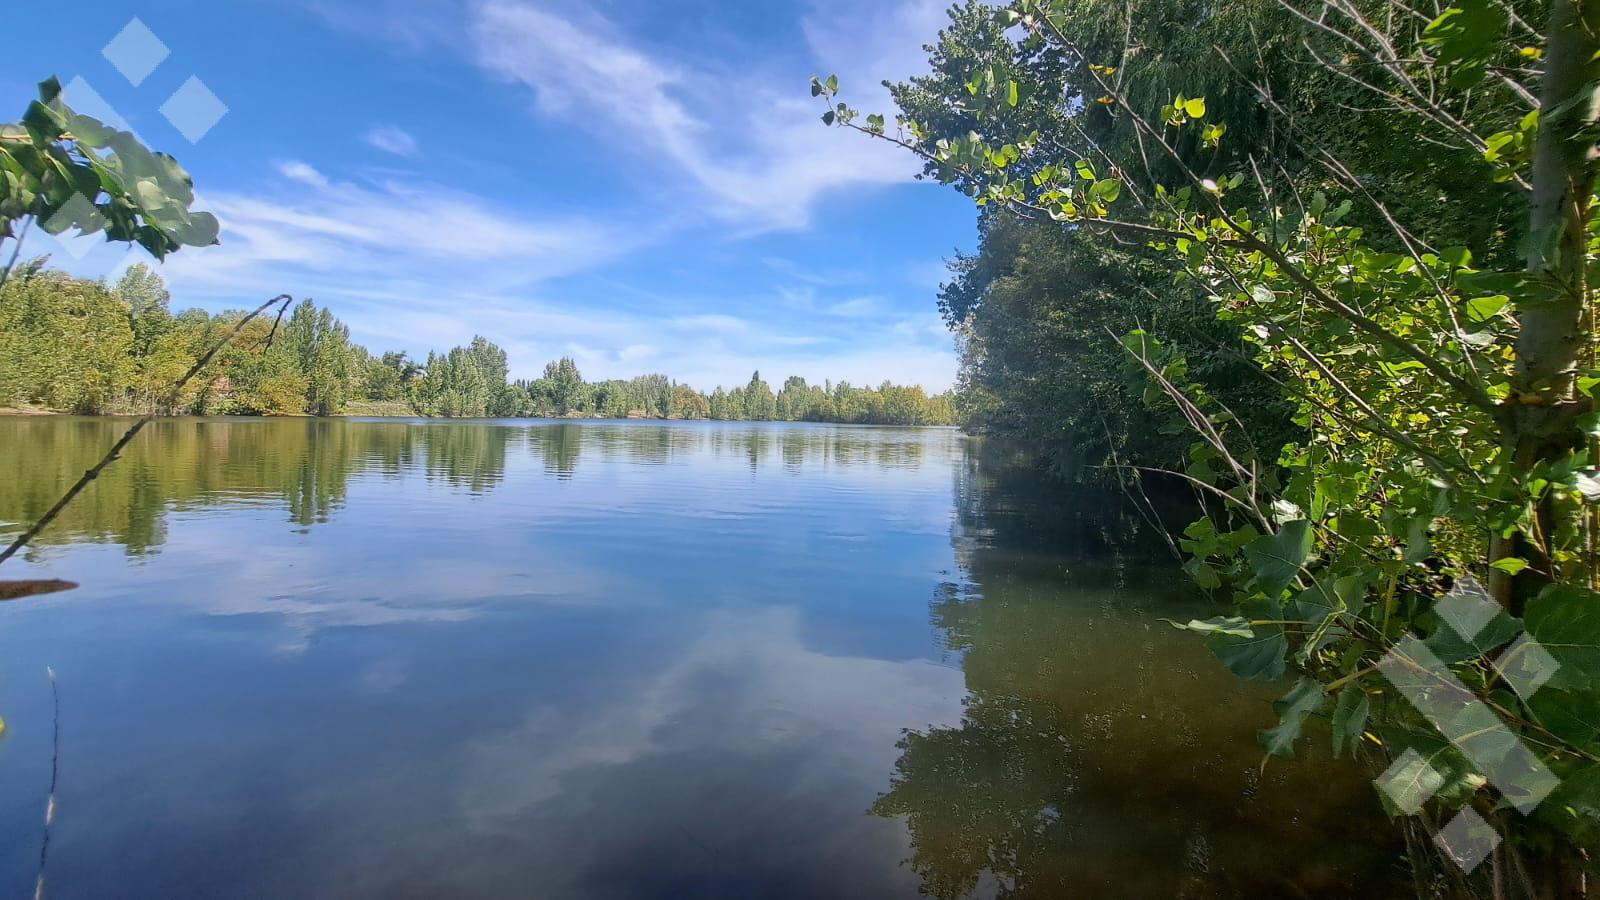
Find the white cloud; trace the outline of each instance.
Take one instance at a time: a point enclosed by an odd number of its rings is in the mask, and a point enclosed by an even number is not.
[[[807,760],[795,780],[825,768],[830,781],[873,790],[892,765],[901,728],[958,722],[965,690],[960,671],[919,659],[896,661],[827,654],[806,646],[801,618],[793,608],[708,613],[703,638],[683,648],[667,666],[629,686],[625,702],[564,708],[553,704],[532,708],[518,728],[472,742],[461,764],[461,807],[476,828],[493,833],[512,826],[518,818],[565,791],[579,771],[626,766],[657,754],[709,752],[710,748],[677,744],[715,738],[715,752],[757,757],[787,749]],[[725,726],[703,732],[670,727],[680,721],[713,721]],[[708,683],[734,686],[707,702]]]
[[[649,359],[655,356],[657,352],[655,348],[648,345],[636,344],[625,347],[617,353],[619,361],[628,362],[638,362]]]
[[[407,274],[441,278],[471,268],[477,285],[534,282],[583,269],[620,254],[646,238],[636,234],[629,240],[596,221],[574,216],[525,217],[498,210],[481,198],[434,184],[385,180],[370,184],[335,182],[307,163],[292,160],[277,166],[286,181],[262,196],[218,192],[204,197],[205,205],[219,216],[223,226],[221,246],[197,252],[175,254],[162,270],[180,288],[235,289],[258,285],[269,275],[299,280],[306,270],[351,283],[377,289]]]
[[[727,314],[701,314],[697,315],[677,317],[670,323],[687,329],[723,334],[748,332],[751,327],[750,323],[742,319]]]
[[[278,165],[279,172],[286,178],[316,187],[325,189],[331,186],[324,175],[309,164],[299,161],[286,161]]]
[[[365,136],[366,142],[377,149],[403,158],[414,158],[420,155],[420,147],[415,137],[401,128],[394,126],[380,126],[369,130]]]
[[[555,10],[512,0],[491,0],[476,7],[472,33],[479,65],[497,77],[525,86],[533,95],[540,114],[575,120],[685,177],[710,214],[753,231],[800,227],[809,223],[814,204],[825,192],[908,181],[919,168],[910,155],[855,134],[826,129],[818,120],[819,108],[804,89],[806,75],[796,68],[781,83],[693,67],[653,56],[629,41],[610,22],[590,13],[579,23],[570,9]],[[863,70],[860,85],[876,82]]]
[[[869,317],[879,314],[883,307],[883,298],[875,296],[861,296],[838,302],[828,306],[827,311],[830,315],[851,318]]]

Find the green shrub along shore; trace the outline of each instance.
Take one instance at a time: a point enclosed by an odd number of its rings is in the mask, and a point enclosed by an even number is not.
[[[659,418],[915,425],[953,424],[952,396],[886,383],[874,389],[841,382],[815,385],[791,376],[775,391],[755,372],[747,385],[704,393],[658,373],[625,380],[585,381],[572,358],[550,362],[539,379],[510,381],[506,353],[484,337],[418,362],[403,352],[372,353],[349,339],[349,330],[327,308],[304,299],[279,322],[265,316],[251,321],[171,405],[166,401],[171,386],[245,315],[241,310],[212,315],[198,308],[172,313],[170,295],[159,275],[140,263],[112,283],[74,278],[37,260],[19,267],[0,290],[0,411],[86,414],[243,415]]]

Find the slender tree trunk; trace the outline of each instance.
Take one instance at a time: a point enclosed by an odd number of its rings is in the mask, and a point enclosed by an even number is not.
[[[1517,308],[1520,323],[1514,390],[1502,410],[1501,422],[1513,466],[1524,469],[1565,456],[1579,444],[1575,420],[1591,405],[1576,389],[1576,371],[1593,350],[1586,269],[1586,222],[1596,175],[1597,157],[1592,128],[1596,120],[1596,82],[1600,75],[1595,26],[1600,25],[1600,0],[1552,0],[1540,101],[1541,114],[1532,164],[1527,269],[1535,296],[1522,298]],[[1522,555],[1533,563],[1525,577],[1516,579],[1531,588],[1549,577],[1549,562],[1531,536],[1520,534],[1493,540],[1491,560]],[[1501,604],[1518,611],[1526,594],[1510,578],[1496,572],[1491,588]]]

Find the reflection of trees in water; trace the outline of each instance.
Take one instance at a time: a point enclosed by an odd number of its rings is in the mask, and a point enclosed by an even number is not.
[[[773,429],[760,426],[722,426],[709,428],[704,432],[714,457],[721,458],[730,457],[742,459],[752,471],[759,469],[773,441]]]
[[[701,445],[700,438],[692,428],[667,425],[654,422],[637,422],[622,426],[606,424],[574,425],[558,426],[568,428],[581,437],[584,449],[593,451],[603,458],[619,460],[638,465],[654,466],[667,464],[675,458],[697,451]]]
[[[475,494],[486,492],[500,483],[504,476],[508,441],[514,429],[503,426],[474,423],[412,425],[410,438],[422,447],[426,463],[425,471],[428,477],[442,480],[453,487],[466,489]]]
[[[661,465],[692,456],[726,458],[755,469],[777,460],[790,472],[812,467],[912,467],[921,465],[930,447],[956,448],[960,441],[952,432],[803,426],[731,426],[583,423],[509,425],[483,422],[350,422],[340,419],[286,419],[178,419],[154,421],[39,539],[43,545],[85,540],[119,543],[132,555],[146,554],[166,542],[167,511],[260,501],[283,502],[293,523],[305,527],[327,522],[345,502],[351,477],[367,473],[397,476],[410,471],[472,493],[489,492],[502,483],[511,446],[537,455],[550,478],[573,479],[584,455],[636,465]],[[127,428],[124,419],[0,418],[0,443],[9,471],[0,482],[0,534],[36,520]]]
[[[836,467],[915,468],[923,464],[929,447],[960,442],[953,430],[844,428],[798,424],[762,425],[639,422],[624,424],[601,422],[568,422],[526,426],[526,445],[543,460],[546,472],[562,480],[573,477],[583,456],[648,466],[665,465],[679,459],[700,455],[739,462],[753,471],[775,461],[789,472],[799,472],[808,467]]]
[[[545,472],[561,480],[570,480],[575,473],[582,450],[582,433],[585,426],[569,423],[564,424],[531,426],[526,432],[527,446],[543,460]]]
[[[1199,645],[1154,618],[1190,614],[1192,601],[1174,597],[1175,563],[1129,539],[1139,520],[1122,516],[1113,500],[1052,486],[992,454],[961,470],[957,480],[956,549],[969,583],[942,587],[931,605],[932,620],[961,659],[970,696],[959,725],[906,733],[889,787],[871,809],[880,816],[905,816],[913,846],[910,862],[934,897],[962,897],[992,878],[1004,897],[1110,896],[1346,896],[1353,886],[1400,889],[1400,876],[1388,864],[1397,855],[1363,772],[1274,760],[1262,774],[1253,732],[1268,724],[1273,689],[1243,690]]]
[[[920,467],[925,461],[928,447],[961,440],[954,431],[907,428],[861,428],[795,424],[778,426],[715,426],[701,431],[716,456],[742,457],[752,470],[758,469],[776,454],[777,461],[786,471],[797,473],[809,467],[833,468],[870,467],[883,469]]]
[[[329,419],[211,420],[176,419],[152,422],[35,543],[46,545],[88,540],[122,544],[131,556],[150,553],[166,541],[166,512],[261,500],[282,501],[292,522],[305,527],[326,522],[345,501],[351,476],[371,471],[395,474],[425,462],[424,472],[454,486],[477,491],[489,490],[503,478],[508,429],[485,425],[412,426],[402,423],[353,423]],[[120,419],[0,418],[0,447],[6,447],[8,477],[0,480],[0,519],[9,531],[40,516],[68,485],[97,460],[128,426]]]

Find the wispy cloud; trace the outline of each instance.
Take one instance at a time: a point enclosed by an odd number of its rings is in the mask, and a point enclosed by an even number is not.
[[[861,296],[831,304],[827,309],[828,314],[835,316],[851,318],[867,317],[879,314],[883,307],[883,299],[876,296]]]
[[[419,157],[420,147],[415,137],[406,131],[396,126],[378,126],[368,131],[365,136],[366,142],[378,150],[408,159]]]
[[[532,217],[514,214],[478,197],[430,183],[336,179],[303,161],[284,161],[256,195],[221,193],[203,198],[223,221],[223,246],[172,256],[162,268],[180,302],[206,301],[214,308],[283,291],[328,303],[352,328],[355,338],[377,349],[396,347],[419,353],[465,343],[476,333],[488,334],[508,351],[514,377],[535,377],[548,359],[572,354],[590,378],[625,377],[648,371],[663,372],[704,389],[741,384],[757,369],[772,375],[874,383],[886,376],[939,389],[951,384],[955,370],[947,337],[932,331],[906,330],[890,311],[874,309],[875,296],[816,299],[814,287],[798,288],[808,305],[835,315],[749,316],[721,312],[731,299],[671,293],[643,295],[641,303],[617,308],[589,290],[575,295],[565,279],[615,263],[658,237],[636,229],[623,233],[602,221],[573,216]],[[767,303],[787,306],[781,285]]]
[[[222,246],[201,252],[174,255],[164,269],[168,276],[192,286],[245,287],[270,271],[290,275],[282,267],[333,273],[371,285],[373,277],[417,272],[419,261],[441,280],[465,267],[473,267],[480,283],[531,283],[590,267],[638,245],[644,235],[627,237],[592,219],[554,214],[539,218],[521,216],[496,208],[481,198],[439,185],[416,181],[381,180],[371,183],[333,180],[306,162],[290,161],[277,165],[283,181],[258,194],[214,193],[203,199],[223,222]]]
[[[711,215],[756,231],[806,226],[820,197],[828,192],[908,181],[918,170],[912,159],[885,146],[825,128],[818,122],[818,108],[806,95],[802,70],[793,70],[791,80],[775,83],[660,58],[639,47],[600,16],[527,2],[492,0],[475,7],[472,33],[477,63],[495,76],[528,88],[541,115],[578,122],[603,137],[629,147],[687,181]]]

